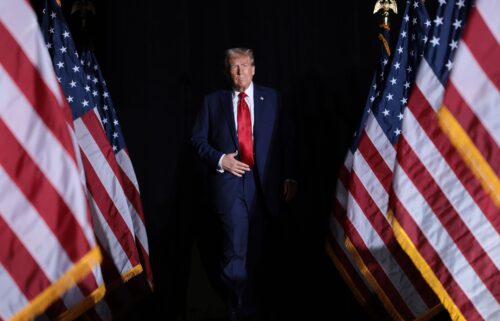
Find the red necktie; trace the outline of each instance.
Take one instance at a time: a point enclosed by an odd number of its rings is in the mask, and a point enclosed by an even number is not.
[[[253,167],[254,163],[253,150],[251,117],[249,108],[245,100],[246,94],[240,91],[237,109],[237,120],[238,142],[240,147],[239,152],[241,161],[251,167]]]

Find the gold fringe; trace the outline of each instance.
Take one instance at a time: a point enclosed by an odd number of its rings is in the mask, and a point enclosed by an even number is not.
[[[11,318],[10,321],[24,321],[30,320],[42,313],[56,300],[65,292],[88,275],[93,267],[100,264],[102,257],[99,249],[97,246],[92,249],[76,263],[63,275],[40,294],[28,303],[29,304]]]
[[[358,301],[363,307],[367,306],[367,300],[356,287],[353,281],[349,275],[345,270],[340,262],[340,261],[335,254],[331,246],[329,241],[328,240],[325,242],[325,246],[326,250],[333,262],[338,271],[344,280],[350,288],[353,294]]]
[[[456,119],[447,108],[446,106],[442,106],[437,113],[439,124],[443,131],[448,137],[463,159],[474,174],[481,183],[481,184],[495,204],[500,208],[500,181],[498,177],[471,140]]]
[[[378,283],[364,263],[362,259],[357,250],[348,237],[346,235],[345,244],[346,247],[352,255],[355,261],[361,272],[365,277],[372,287],[380,300],[389,314],[394,320],[399,321],[404,321],[404,319],[399,313],[392,303],[390,299],[386,296],[384,291]]]
[[[394,233],[398,242],[411,259],[424,278],[436,294],[444,306],[448,311],[452,320],[459,321],[466,321],[464,317],[452,300],[437,277],[424,259],[420,254],[409,237],[394,216],[393,212],[389,209],[388,216],[392,221],[392,225]]]
[[[101,285],[88,296],[86,297],[76,305],[58,316],[55,320],[58,321],[70,321],[74,320],[88,310],[94,306],[103,298],[106,292],[106,289],[104,284]]]

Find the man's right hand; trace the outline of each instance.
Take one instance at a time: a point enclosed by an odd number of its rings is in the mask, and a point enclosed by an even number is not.
[[[242,177],[245,172],[246,171],[250,171],[250,167],[246,164],[240,161],[235,158],[237,156],[238,152],[237,150],[236,152],[228,154],[226,154],[222,157],[221,164],[222,169],[231,173],[236,176],[241,177]]]

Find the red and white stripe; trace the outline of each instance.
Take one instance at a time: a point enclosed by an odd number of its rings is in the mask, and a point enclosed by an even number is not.
[[[371,115],[367,119],[367,124],[360,138],[358,148],[354,154],[349,153],[344,164],[343,172],[337,186],[338,213],[336,218],[339,224],[345,228],[344,232],[356,250],[357,264],[361,265],[364,277],[370,283],[370,287],[376,293],[390,315],[396,320],[414,320],[425,315],[438,304],[437,299],[421,277],[407,256],[397,243],[394,237],[391,226],[386,217],[388,208],[389,190],[392,177],[392,170],[396,156],[396,151],[383,132],[375,118]],[[340,233],[337,226],[335,233]]]
[[[500,320],[500,206],[494,202],[499,190],[489,193],[474,172],[475,168],[468,165],[439,124],[437,114],[444,105],[457,121],[494,173],[490,178],[498,181],[500,174],[500,148],[500,22],[496,16],[500,10],[500,2],[491,0],[478,0],[472,10],[457,51],[449,82],[444,89],[426,61],[422,61],[417,78],[417,85],[412,92],[404,117],[403,132],[399,147],[393,187],[395,197],[391,201],[395,209],[395,218],[417,252],[408,251],[449,312],[453,320]]]
[[[121,276],[126,280],[142,271],[139,253],[137,249],[133,222],[128,199],[125,192],[119,166],[114,155],[112,148],[103,130],[97,110],[85,114],[74,121],[75,132],[81,152],[83,165],[85,172],[88,190],[91,196],[95,231],[100,243],[112,259],[116,268]]]
[[[78,166],[77,152],[67,122],[68,108],[55,77],[50,59],[43,42],[35,14],[27,1],[1,1],[0,6],[0,43],[9,50],[0,50],[0,162],[0,282],[0,320],[29,320],[46,309],[51,302],[58,300],[58,295],[63,295],[63,300],[73,300],[74,289],[66,292],[71,285],[60,278],[76,265],[83,265],[82,258],[89,254],[93,259],[86,261],[96,275],[101,275],[98,265],[99,254],[89,218],[88,206]],[[82,286],[89,285],[86,290],[93,291],[98,287],[94,274],[88,274],[82,282]],[[77,282],[86,274],[72,276]],[[43,292],[50,288],[55,292]]]
[[[149,249],[147,233],[145,222],[145,217],[143,211],[138,182],[136,177],[130,157],[126,149],[123,149],[115,155],[117,162],[120,167],[120,170],[125,193],[127,197],[135,234],[137,246],[139,252],[141,264],[145,270],[148,279],[151,286],[153,285],[153,274],[150,262],[149,253]]]

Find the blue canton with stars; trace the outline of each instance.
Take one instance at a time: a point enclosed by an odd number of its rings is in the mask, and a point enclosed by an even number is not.
[[[417,67],[421,57],[425,44],[424,40],[432,24],[430,20],[426,9],[421,0],[406,1],[405,10],[398,37],[397,43],[390,58],[386,55],[381,55],[381,68],[376,71],[365,107],[361,128],[356,134],[355,140],[351,150],[356,151],[361,129],[365,127],[368,114],[372,113],[389,140],[392,144],[396,144],[400,135],[404,109],[407,103],[411,85],[414,81]]]
[[[433,20],[434,24],[428,38],[426,36],[424,41],[428,43],[424,55],[425,59],[431,67],[443,86],[446,85],[450,72],[453,66],[453,60],[464,25],[466,19],[473,1],[467,0],[439,0],[439,8],[435,19]]]
[[[42,20],[42,32],[57,76],[72,112],[73,119],[77,119],[88,112],[97,109],[107,137],[115,154],[125,147],[125,142],[103,77],[93,53],[86,51],[80,56],[77,51],[67,23],[64,18],[61,8],[52,0],[46,0]]]

